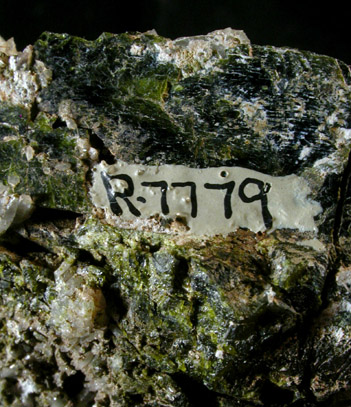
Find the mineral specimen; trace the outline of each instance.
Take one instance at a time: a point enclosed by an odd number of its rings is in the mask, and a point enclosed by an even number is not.
[[[334,58],[286,48],[251,45],[244,32],[227,28],[202,36],[169,40],[154,33],[103,34],[94,42],[64,34],[43,33],[35,44],[18,53],[13,40],[0,40],[0,405],[6,407],[160,406],[190,407],[207,405],[220,407],[279,406],[349,406],[351,402],[351,235],[351,165],[349,159],[351,143],[351,77],[349,67]]]

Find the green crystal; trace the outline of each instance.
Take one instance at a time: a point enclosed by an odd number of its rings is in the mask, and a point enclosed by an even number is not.
[[[0,67],[0,396],[1,406],[160,406],[191,407],[205,404],[216,406],[336,406],[350,404],[350,288],[350,142],[350,70],[343,62],[328,57],[286,48],[251,45],[243,32],[227,29],[201,36],[171,41],[154,33],[103,34],[94,42],[64,34],[43,33],[36,43],[19,53],[1,38]],[[95,165],[104,160],[110,165],[117,159],[132,164],[156,165],[175,164],[196,168],[239,166],[273,176],[296,175],[305,179],[311,190],[310,199],[319,202],[324,210],[315,220],[319,231],[309,232],[287,229],[256,233],[241,228],[225,236],[196,236],[119,227],[93,204],[90,193]]]

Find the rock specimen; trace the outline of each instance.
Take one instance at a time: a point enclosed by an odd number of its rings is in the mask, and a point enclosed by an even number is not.
[[[44,33],[35,44],[18,53],[13,41],[0,39],[0,383],[0,406],[96,406],[161,406],[190,407],[207,405],[219,407],[280,406],[348,406],[351,402],[351,254],[350,245],[351,197],[349,152],[351,143],[350,70],[344,63],[329,57],[290,49],[251,45],[244,32],[227,29],[196,37],[168,40],[153,33],[102,34],[95,42],[62,34]]]

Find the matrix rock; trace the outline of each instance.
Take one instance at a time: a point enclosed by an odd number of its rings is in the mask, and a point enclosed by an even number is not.
[[[227,28],[202,36],[169,40],[154,33],[103,34],[94,42],[64,34],[43,33],[35,44],[18,53],[13,40],[0,40],[0,406],[61,407],[203,406],[228,407],[273,406],[348,406],[351,402],[351,253],[350,246],[351,196],[349,155],[351,146],[351,77],[349,67],[336,59],[293,49],[251,45],[245,33]]]

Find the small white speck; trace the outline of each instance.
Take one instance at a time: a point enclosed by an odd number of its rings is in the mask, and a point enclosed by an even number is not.
[[[91,160],[96,161],[98,160],[99,154],[97,150],[95,148],[91,147],[89,149],[89,156]]]
[[[304,158],[308,157],[312,150],[312,148],[310,147],[304,146],[302,150],[301,151],[299,158],[299,160],[303,160]]]
[[[333,333],[334,338],[336,339],[336,343],[338,344],[340,342],[344,335],[344,332],[342,328],[339,328],[338,330]]]
[[[267,299],[269,303],[272,303],[273,302],[276,295],[276,294],[271,286],[268,290],[266,290]]]

